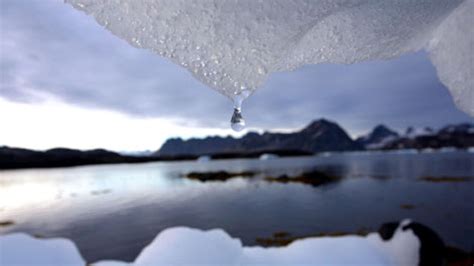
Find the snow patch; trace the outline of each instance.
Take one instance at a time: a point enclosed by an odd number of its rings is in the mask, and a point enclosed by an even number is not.
[[[367,145],[366,148],[370,150],[374,149],[378,149],[382,148],[386,145],[393,141],[397,140],[399,138],[396,136],[387,136],[376,143],[372,143]]]
[[[404,137],[408,138],[413,139],[417,137],[424,136],[431,136],[436,134],[436,132],[432,129],[427,127],[421,128],[409,127],[403,136]]]
[[[264,248],[260,247],[243,247],[241,241],[228,235],[225,231],[218,229],[205,231],[183,227],[170,228],[160,233],[139,255],[133,263],[127,263],[119,261],[103,261],[92,264],[97,266],[152,265],[158,266],[163,265],[303,265],[343,265],[347,264],[370,265],[418,265],[419,257],[420,241],[410,229],[402,231],[401,224],[390,241],[383,241],[377,233],[370,234],[366,237],[358,236],[323,237],[298,240],[285,247]],[[77,249],[71,241],[63,239],[37,239],[24,234],[0,235],[1,265],[53,265],[85,265]]]
[[[86,262],[81,256],[77,248],[73,242],[67,239],[53,238],[55,239],[39,239],[23,233],[15,233],[7,235],[0,236],[0,265],[4,266],[17,265],[29,265],[68,266],[84,266]]]

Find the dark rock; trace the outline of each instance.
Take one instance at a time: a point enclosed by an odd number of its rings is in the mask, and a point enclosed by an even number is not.
[[[5,220],[7,221],[0,221],[0,227],[4,227],[11,226],[15,224],[14,222],[10,220]]]
[[[231,178],[240,177],[249,177],[255,175],[255,173],[253,172],[248,171],[242,172],[234,172],[219,171],[215,172],[192,172],[188,173],[185,177],[192,179],[198,180],[203,182],[210,181],[225,181]]]
[[[44,151],[36,151],[24,149],[5,147],[0,147],[0,169],[38,168],[60,167],[73,166],[96,164],[129,163],[133,163],[153,161],[159,159],[152,157],[146,157],[124,156],[117,153],[101,149],[84,151],[62,148],[57,148]]]
[[[390,240],[393,236],[400,223],[398,222],[388,222],[390,223],[385,223],[379,227],[378,232],[381,238],[386,241]]]
[[[305,172],[299,175],[295,176],[282,175],[278,177],[267,177],[264,179],[271,182],[290,183],[299,183],[306,184],[314,186],[318,186],[322,185],[336,182],[342,179],[338,176],[331,175],[326,173],[315,170],[309,172]]]
[[[401,228],[403,231],[410,230],[416,235],[420,242],[419,259],[418,266],[439,266],[443,265],[446,261],[445,247],[444,243],[437,233],[428,227],[419,223],[415,222],[410,222]],[[401,222],[391,222],[383,224],[379,229],[378,232],[381,237],[384,241],[391,241],[392,238],[397,229],[401,226]]]
[[[417,236],[421,243],[419,254],[420,254],[419,266],[440,266],[444,265],[445,259],[445,247],[444,243],[440,237],[433,230],[426,226],[416,222],[412,222],[403,227],[402,230],[406,230],[411,229],[416,236]]]

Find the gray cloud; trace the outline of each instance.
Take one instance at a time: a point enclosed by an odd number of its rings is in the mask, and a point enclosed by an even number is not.
[[[163,117],[179,119],[186,123],[199,126],[227,127],[232,107],[229,100],[195,80],[187,71],[147,51],[133,48],[104,29],[90,18],[61,1],[45,0],[3,0],[1,4],[1,34],[0,69],[1,73],[0,96],[12,101],[32,102],[41,100],[37,93],[52,94],[71,104],[94,108],[110,109],[137,116]],[[437,127],[447,123],[474,120],[455,108],[447,91],[438,80],[435,70],[423,51],[392,60],[363,63],[349,66],[329,64],[308,66],[292,72],[277,73],[271,76],[266,85],[244,103],[244,112],[250,125],[266,129],[300,127],[315,118],[326,117],[337,121],[350,130],[357,133],[368,129],[378,123],[383,122],[396,128],[403,128],[410,125]]]

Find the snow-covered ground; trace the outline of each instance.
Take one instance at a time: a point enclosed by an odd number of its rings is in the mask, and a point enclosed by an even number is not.
[[[85,261],[81,256],[78,249],[73,242],[67,239],[56,238],[52,239],[45,239],[35,238],[29,235],[22,233],[16,233],[12,234],[0,236],[0,265],[4,266],[37,265],[66,266],[85,265]]]
[[[117,261],[103,261],[92,264],[99,266],[138,265],[284,265],[338,265],[345,264],[368,265],[418,265],[421,242],[411,229],[401,229],[410,223],[408,220],[400,223],[390,240],[383,240],[378,233],[372,233],[365,237],[358,236],[323,237],[300,239],[285,247],[264,248],[260,247],[244,247],[239,239],[233,238],[224,231],[220,229],[205,231],[183,227],[170,228],[160,233],[139,255],[133,263],[128,263]],[[73,265],[86,265],[75,245],[68,239],[38,239],[22,233],[15,234],[0,236],[0,262],[1,266],[18,265],[56,265],[60,266]]]

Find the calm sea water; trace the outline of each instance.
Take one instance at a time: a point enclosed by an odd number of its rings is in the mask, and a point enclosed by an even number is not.
[[[173,162],[76,167],[70,168],[0,171],[0,221],[13,220],[15,225],[0,228],[0,234],[20,231],[46,237],[64,237],[72,239],[78,246],[84,257],[90,262],[103,259],[117,259],[131,261],[163,229],[174,226],[186,226],[204,229],[223,228],[230,234],[241,239],[245,245],[255,245],[257,237],[270,237],[273,233],[284,231],[296,236],[321,233],[340,232],[356,232],[361,229],[375,231],[382,223],[409,218],[423,223],[434,229],[447,244],[467,250],[474,250],[474,181],[437,183],[422,181],[419,177],[474,177],[474,154],[465,152],[411,154],[391,153],[350,153],[325,156],[274,159],[265,161],[257,160],[222,160],[206,162]],[[344,177],[339,182],[317,187],[301,184],[268,183],[262,177],[270,175],[293,174],[314,168]],[[182,178],[183,174],[193,171],[217,171],[255,171],[261,174],[253,178],[237,178],[226,181],[202,182]],[[401,208],[407,204],[412,208]]]

